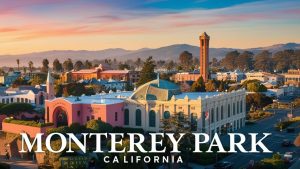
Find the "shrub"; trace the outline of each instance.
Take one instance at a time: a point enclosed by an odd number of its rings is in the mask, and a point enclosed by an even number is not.
[[[12,114],[16,114],[22,112],[32,112],[34,108],[31,104],[25,103],[10,103],[12,104],[7,104],[1,107],[0,112],[2,114],[7,114],[5,115]]]
[[[8,118],[4,120],[4,122],[9,123],[24,125],[28,126],[37,127],[42,127],[51,126],[54,124],[52,123],[41,123],[34,121],[18,120],[10,118]]]
[[[100,120],[91,120],[87,122],[86,127],[86,128],[92,132],[97,132],[101,133],[110,132],[114,129],[113,128],[111,125]]]
[[[83,126],[78,123],[72,123],[69,127],[70,132],[78,134],[76,133],[82,133],[86,130],[85,126]]]
[[[48,135],[52,133],[62,133],[63,134],[70,133],[70,128],[67,126],[60,126],[62,127],[48,129],[46,132]]]

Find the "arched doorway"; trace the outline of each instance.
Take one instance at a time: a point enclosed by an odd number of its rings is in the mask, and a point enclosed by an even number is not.
[[[68,126],[68,120],[67,113],[62,109],[61,108],[57,108],[54,114],[55,118],[54,117],[55,121],[56,127],[64,126]]]

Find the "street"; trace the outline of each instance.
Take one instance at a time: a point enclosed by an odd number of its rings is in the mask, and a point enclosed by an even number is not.
[[[229,161],[234,164],[234,168],[238,169],[242,167],[247,166],[250,160],[259,161],[264,158],[272,157],[273,154],[278,152],[283,155],[285,152],[296,152],[293,154],[299,158],[299,152],[297,152],[297,148],[293,146],[291,147],[282,147],[281,144],[284,139],[288,139],[294,141],[300,131],[300,128],[296,128],[296,131],[293,133],[287,133],[284,129],[282,132],[278,131],[273,126],[281,119],[283,120],[286,116],[288,110],[274,110],[277,112],[273,116],[257,121],[254,125],[249,125],[235,132],[242,133],[246,135],[249,133],[259,133],[259,139],[263,137],[262,133],[272,133],[272,135],[268,136],[263,142],[269,150],[273,151],[273,153],[243,153],[235,153],[222,160],[225,161]],[[250,147],[250,140],[247,139],[244,144],[245,146],[249,151]],[[295,117],[300,115],[300,109],[295,109],[294,113]],[[295,123],[291,125],[294,126],[299,125],[299,123]],[[224,140],[226,145],[226,142],[228,145],[228,140]]]

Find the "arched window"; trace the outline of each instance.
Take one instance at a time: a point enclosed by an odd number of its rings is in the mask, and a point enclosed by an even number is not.
[[[242,114],[243,110],[243,101],[241,99],[240,104],[240,111]]]
[[[219,121],[219,107],[217,107],[216,110],[216,122]]]
[[[125,109],[124,114],[124,125],[129,125],[129,110],[127,109]]]
[[[234,116],[236,112],[235,111],[235,103],[233,103],[233,114]]]
[[[239,107],[239,100],[237,103],[237,114],[241,113]]]
[[[214,110],[212,107],[211,112],[211,123],[214,123],[214,117],[215,119]]]
[[[191,130],[193,131],[197,131],[197,117],[196,113],[191,113]]]
[[[225,119],[224,118],[224,115],[223,104],[221,107],[221,120]]]
[[[228,109],[227,111],[228,115],[228,119],[230,116],[230,104],[228,104]]]
[[[183,112],[179,112],[178,115],[178,120],[182,122],[183,120],[184,122],[184,113]]]
[[[149,127],[155,127],[156,125],[156,114],[154,110],[151,110],[149,113]]]
[[[141,114],[141,110],[139,109],[136,110],[136,116],[135,114],[136,118],[136,126],[141,126],[141,117],[142,119]]]
[[[169,119],[170,117],[170,112],[169,111],[165,111],[163,114],[163,118],[165,119]]]

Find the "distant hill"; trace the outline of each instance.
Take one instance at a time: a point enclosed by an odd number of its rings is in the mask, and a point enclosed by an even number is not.
[[[57,50],[41,52],[30,53],[17,55],[0,55],[0,67],[5,66],[16,66],[16,59],[20,59],[21,66],[26,66],[30,60],[33,61],[35,66],[40,66],[43,59],[46,58],[50,61],[52,67],[52,63],[55,58],[58,58],[61,62],[69,58],[73,60],[100,60],[108,58],[115,58],[120,61],[131,59],[135,60],[139,57],[143,59],[149,56],[153,56],[154,59],[159,60],[159,59],[166,60],[177,60],[180,53],[186,50],[192,53],[194,56],[199,57],[199,47],[186,44],[176,44],[172,45],[153,49],[148,48],[144,48],[137,50],[127,50],[119,48],[115,48],[95,51],[81,50]],[[214,58],[221,59],[225,56],[227,52],[234,50],[242,51],[247,50],[251,51],[256,53],[262,50],[268,50],[271,52],[276,52],[281,50],[290,49],[300,49],[300,44],[294,43],[288,43],[284,44],[278,44],[266,47],[262,47],[246,49],[222,48],[210,48],[210,59]]]

